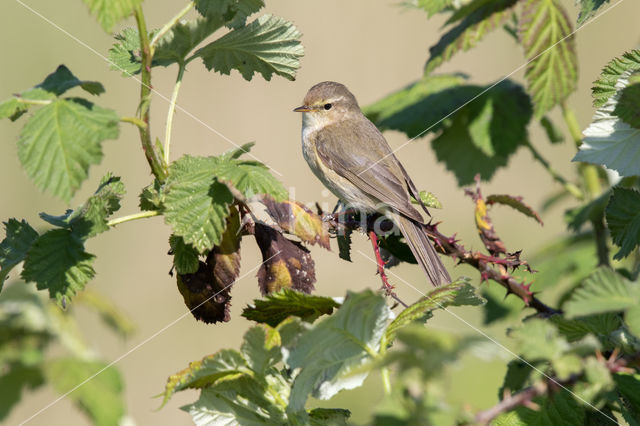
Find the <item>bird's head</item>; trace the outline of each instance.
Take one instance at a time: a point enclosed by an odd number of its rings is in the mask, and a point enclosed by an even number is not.
[[[303,105],[294,109],[295,112],[304,112],[303,118],[306,124],[318,128],[361,114],[356,98],[344,85],[336,82],[326,81],[314,85],[307,93],[303,101]]]

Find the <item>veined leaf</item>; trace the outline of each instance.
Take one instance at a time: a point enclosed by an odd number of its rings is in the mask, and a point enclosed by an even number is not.
[[[474,47],[489,32],[501,26],[508,14],[509,9],[516,4],[518,0],[475,0],[461,8],[451,17],[447,23],[460,21],[457,25],[444,34],[437,44],[430,48],[430,57],[425,66],[425,73],[430,73],[437,67],[448,60],[455,54],[461,51],[466,51]]]
[[[606,218],[613,242],[621,249],[614,255],[614,259],[621,259],[629,255],[640,243],[640,192],[630,189],[614,187],[613,194],[606,208]]]
[[[639,299],[638,291],[631,284],[628,280],[609,268],[601,267],[594,272],[584,283],[581,287],[577,288],[564,306],[566,314],[570,318],[614,311],[622,311],[637,304]]]
[[[110,32],[114,25],[121,20],[131,14],[132,14],[136,6],[140,4],[143,0],[82,0],[89,7],[90,13],[94,15],[102,27],[106,32]]]
[[[593,106],[600,107],[604,106],[611,97],[618,92],[619,88],[617,86],[618,82],[624,75],[629,76],[634,72],[640,70],[640,50],[633,50],[622,55],[612,60],[604,67],[598,79],[593,84],[592,91],[592,95],[594,99]]]
[[[335,314],[315,324],[312,329],[302,335],[288,356],[287,363],[293,369],[302,368],[294,381],[290,397],[288,411],[295,412],[302,410],[309,395],[322,399],[328,399],[342,389],[350,389],[361,385],[368,373],[367,371],[356,373],[357,369],[371,358],[371,353],[377,353],[390,313],[382,297],[370,291],[359,293],[349,293],[344,302]]]
[[[596,110],[591,123],[587,129],[583,131],[584,138],[578,152],[572,160],[602,165],[619,173],[623,176],[640,175],[640,129],[632,127],[615,115],[615,111],[621,91],[628,85],[628,81],[631,71],[625,71],[615,83],[616,94],[607,99],[603,106]],[[609,67],[614,67],[610,63]]]
[[[196,0],[195,3],[196,10],[203,16],[208,18],[213,17],[220,19],[230,28],[236,28],[245,26],[246,18],[252,14],[257,12],[264,7],[264,0]]]
[[[108,57],[111,69],[120,71],[125,78],[140,72],[141,61],[139,31],[135,28],[125,28],[122,32],[114,37],[116,41],[109,50]]]
[[[37,111],[22,129],[18,143],[18,155],[23,166],[38,188],[50,192],[68,202],[72,196],[86,178],[90,164],[98,164],[102,158],[101,141],[118,137],[118,117],[113,110],[101,108],[84,100],[76,99],[57,99]]]
[[[609,2],[609,0],[578,0],[578,4],[579,2],[581,7],[577,23],[581,25],[589,19],[596,14],[596,13],[604,4]]]
[[[117,425],[121,422],[125,412],[125,407],[123,395],[123,383],[119,371],[114,367],[99,361],[88,361],[71,358],[58,358],[45,363],[44,370],[47,380],[59,393],[64,394],[70,392],[68,396],[81,410],[85,412],[96,426],[108,426]],[[76,386],[83,382],[81,387]]]
[[[25,220],[19,221],[13,218],[3,223],[5,228],[5,237],[0,244],[0,291],[12,268],[23,261],[32,245],[37,239],[39,235]]]
[[[220,17],[208,17],[190,21],[184,21],[177,24],[160,39],[153,58],[158,61],[158,64],[166,66],[176,62],[182,62],[192,50],[217,30],[223,26],[224,20]]]
[[[25,281],[36,282],[37,288],[41,290],[48,289],[51,298],[55,298],[60,305],[64,307],[69,300],[79,291],[83,289],[86,284],[95,274],[92,264],[95,256],[85,252],[82,241],[69,230],[65,229],[55,229],[46,232],[33,243],[26,256],[22,273],[22,277]]]
[[[173,263],[178,274],[189,274],[194,273],[198,270],[199,264],[199,253],[193,246],[185,243],[182,237],[175,235],[170,235],[169,242],[171,248],[171,252],[174,257]]]
[[[208,70],[214,69],[222,74],[230,74],[231,69],[237,69],[246,80],[251,80],[255,72],[260,73],[266,80],[270,80],[274,73],[290,80],[294,80],[296,71],[299,67],[299,58],[305,53],[299,40],[300,34],[294,25],[280,18],[269,15],[264,15],[246,26],[237,28],[197,51],[196,55],[202,57],[204,63]]]
[[[559,336],[557,328],[550,322],[539,319],[533,319],[524,323],[522,327],[514,330],[511,334],[517,341],[518,352],[528,360],[536,361],[541,360],[552,361],[559,358],[570,347],[564,337]]]
[[[535,117],[540,118],[554,106],[566,99],[576,89],[577,79],[577,59],[574,40],[570,35],[573,31],[568,15],[558,0],[527,0],[524,5],[520,19],[520,38],[525,50],[525,55],[528,62],[525,76],[528,82],[529,90],[533,98]]]

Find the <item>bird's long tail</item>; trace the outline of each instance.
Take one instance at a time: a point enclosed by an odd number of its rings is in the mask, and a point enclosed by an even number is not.
[[[394,221],[399,227],[416,259],[433,285],[437,286],[441,284],[451,282],[451,278],[448,272],[442,263],[426,233],[424,225],[396,213],[393,216]]]

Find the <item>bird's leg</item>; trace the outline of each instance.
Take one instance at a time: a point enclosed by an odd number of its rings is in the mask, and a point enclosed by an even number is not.
[[[378,270],[383,284],[383,288],[387,294],[387,295],[392,296],[394,295],[393,291],[392,291],[394,287],[388,282],[387,276],[384,270],[385,263],[381,255],[377,236],[374,231],[369,231],[369,236],[372,243],[376,258]]]

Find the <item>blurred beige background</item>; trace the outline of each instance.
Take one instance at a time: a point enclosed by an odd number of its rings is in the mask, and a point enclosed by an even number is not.
[[[267,0],[266,11],[293,21],[302,33],[306,53],[296,81],[292,82],[276,77],[269,83],[258,77],[248,83],[234,71],[230,77],[208,72],[195,60],[188,69],[178,102],[205,125],[179,111],[175,115],[172,151],[173,160],[184,153],[201,155],[218,154],[234,146],[206,127],[209,126],[237,144],[257,140],[253,153],[280,173],[279,177],[299,201],[335,203],[309,171],[300,153],[300,116],[290,110],[299,105],[308,87],[322,80],[335,80],[345,83],[364,106],[419,78],[430,46],[437,42],[442,16],[427,21],[423,11],[402,9],[395,1],[344,1],[302,2]],[[0,37],[3,41],[0,77],[0,99],[38,83],[63,62],[81,79],[101,80],[108,91],[95,101],[102,106],[114,108],[122,115],[135,115],[138,83],[110,70],[107,62],[86,46],[104,56],[114,40],[102,31],[79,0],[23,0],[27,4],[63,30],[58,29],[13,0],[2,0],[0,7]],[[91,346],[106,360],[113,360],[187,312],[173,279],[167,274],[171,266],[167,243],[170,230],[159,217],[121,225],[89,242],[88,250],[98,256],[95,266],[98,275],[88,286],[106,295],[132,317],[139,329],[127,342],[112,336],[92,313],[78,307],[82,330]],[[167,377],[193,361],[224,347],[237,348],[249,323],[239,316],[243,307],[260,294],[254,274],[261,257],[253,241],[243,241],[241,279],[233,288],[232,322],[207,326],[188,315],[118,363],[125,379],[125,396],[130,414],[138,424],[191,424],[190,417],[177,408],[198,398],[196,391],[178,393],[162,411],[154,411],[161,401],[151,397],[161,392]],[[577,35],[580,75],[579,90],[570,99],[583,129],[592,115],[589,86],[608,60],[637,45],[640,34],[640,4],[633,0],[623,0],[619,6],[582,28]],[[481,248],[473,227],[472,204],[457,187],[454,177],[436,162],[426,138],[411,143],[397,153],[418,186],[436,193],[446,208],[433,213],[447,233],[458,232],[468,247]],[[23,121],[16,124],[1,120],[0,169],[2,173],[0,219],[25,218],[41,230],[45,225],[36,214],[42,211],[59,214],[68,206],[36,190],[19,166],[15,142]],[[138,191],[151,180],[134,127],[122,124],[120,139],[104,143],[105,160],[90,171],[90,177],[72,203],[74,207],[93,191],[99,178],[109,170],[122,177],[128,192],[118,216],[136,212]],[[495,31],[473,51],[458,55],[438,71],[464,71],[477,83],[493,82],[520,67],[524,61],[521,51],[504,31]],[[336,253],[313,247],[319,295],[343,296],[347,289],[379,288],[374,264],[354,251],[352,264],[339,260]],[[538,208],[544,195],[557,187],[523,149],[484,188],[484,194],[496,192],[525,196],[525,201]],[[500,206],[492,214],[497,228],[510,249],[524,249],[525,256],[564,231],[561,206],[544,215],[545,227]],[[88,421],[66,401],[59,402],[31,421],[30,425],[84,425]],[[325,405],[352,408],[355,422],[363,422],[378,399],[374,392],[347,392]],[[569,162],[575,150],[570,143],[550,148],[537,126],[532,126],[532,140],[561,172],[573,173]],[[58,397],[48,387],[25,395],[6,423],[17,424]],[[147,0],[144,4],[149,28],[158,28],[182,7],[183,2]],[[497,386],[501,379],[500,360],[485,368],[461,367],[465,381],[489,381]],[[473,397],[472,409],[482,408],[496,402],[496,395],[473,395],[473,387],[450,384],[462,402]],[[170,96],[176,68],[154,68],[153,86],[166,97]],[[152,110],[153,135],[163,138],[167,101],[155,95]],[[469,327],[443,311],[432,326],[460,333],[474,333]],[[402,266],[392,271],[424,291],[428,286],[418,267]],[[403,300],[413,301],[420,295],[392,277]],[[407,140],[400,133],[386,133],[391,146],[399,146]],[[354,247],[369,253],[369,241],[358,235]],[[577,11],[572,0],[563,1],[575,22]],[[479,282],[473,271],[457,267],[451,275],[467,274]],[[459,310],[465,317],[478,324],[478,312]],[[502,328],[486,331],[498,340],[505,341]],[[368,381],[376,390],[380,387],[376,377]],[[512,76],[522,82],[522,68]],[[558,110],[551,115],[562,126]],[[83,46],[62,31],[82,41]]]

